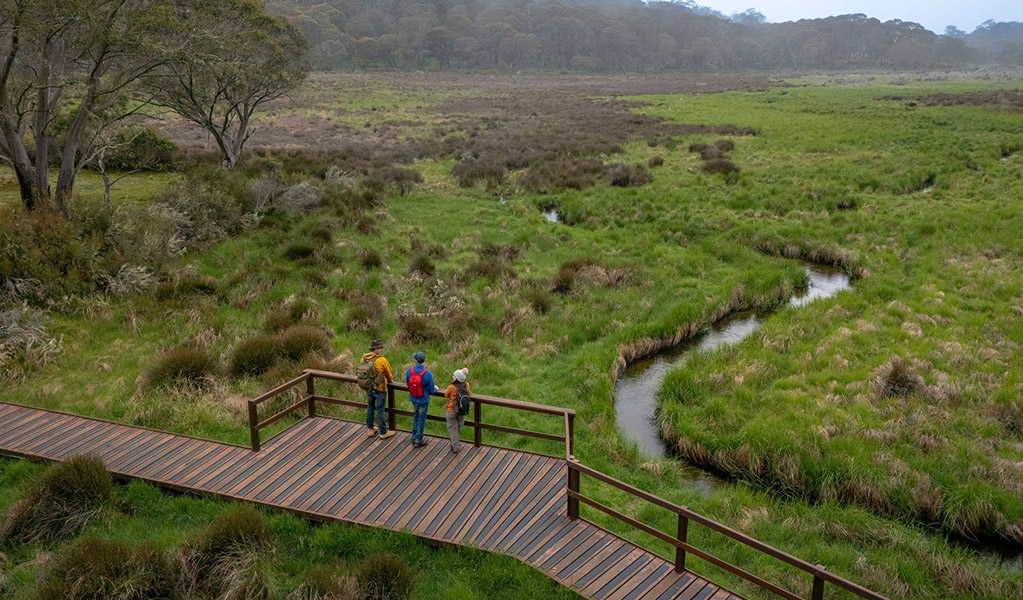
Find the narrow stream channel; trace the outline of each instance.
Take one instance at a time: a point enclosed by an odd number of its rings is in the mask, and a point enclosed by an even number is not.
[[[738,343],[756,331],[771,313],[747,311],[731,314],[713,325],[707,332],[679,345],[629,365],[616,383],[616,412],[618,425],[627,440],[636,442],[641,452],[652,457],[663,457],[669,452],[659,434],[654,415],[658,393],[668,372],[682,365],[691,351],[711,351]],[[802,306],[818,298],[827,298],[851,287],[849,276],[836,269],[818,265],[804,264],[810,282],[808,288],[797,293],[788,301],[791,306]],[[703,470],[695,469],[703,475]]]
[[[651,457],[659,458],[671,454],[660,436],[655,419],[656,399],[668,372],[683,365],[691,352],[710,351],[738,343],[755,332],[771,313],[747,311],[732,314],[717,322],[705,333],[681,344],[629,365],[616,383],[616,411],[618,427],[627,439],[636,443],[642,453]],[[808,288],[794,295],[789,302],[789,306],[800,307],[820,298],[827,298],[851,288],[849,277],[837,269],[814,264],[804,263],[809,280]],[[972,548],[982,561],[1012,572],[1023,570],[1023,553],[1017,549],[997,546]],[[706,496],[727,484],[727,480],[680,460],[689,484]]]

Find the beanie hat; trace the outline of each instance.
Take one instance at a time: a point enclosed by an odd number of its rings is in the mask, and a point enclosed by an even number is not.
[[[454,370],[453,376],[456,381],[465,383],[468,371],[467,367],[462,369]]]
[[[426,358],[425,353],[418,351],[413,354],[412,357],[416,362],[416,363],[420,364],[424,363]]]

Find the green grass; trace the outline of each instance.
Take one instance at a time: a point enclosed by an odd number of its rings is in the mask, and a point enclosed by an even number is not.
[[[139,378],[161,350],[197,339],[227,361],[238,342],[263,332],[265,320],[291,298],[308,298],[317,320],[336,334],[330,341],[336,365],[352,364],[375,336],[388,340],[387,356],[402,373],[414,350],[423,350],[441,382],[457,367],[468,366],[474,391],[577,409],[577,457],[594,468],[689,507],[894,598],[1023,598],[1019,575],[949,541],[946,534],[960,532],[1012,538],[1012,526],[1023,522],[1021,392],[1023,388],[1020,274],[1023,155],[1002,158],[1003,150],[1023,147],[1023,118],[981,107],[927,107],[876,98],[1016,86],[963,80],[887,86],[887,76],[843,85],[810,79],[756,93],[650,97],[640,110],[685,122],[753,126],[759,135],[739,138],[729,157],[743,169],[737,178],[705,174],[689,143],[714,141],[714,136],[691,136],[670,149],[634,142],[608,162],[644,163],[655,154],[665,157],[651,184],[638,188],[593,188],[548,195],[510,195],[502,205],[490,191],[458,188],[450,175],[452,160],[415,164],[427,181],[408,196],[391,196],[377,234],[357,234],[325,208],[277,229],[257,229],[182,260],[180,267],[217,279],[221,295],[160,302],[151,296],[84,299],[54,318],[53,329],[64,337],[64,357],[3,391],[3,399],[242,443],[248,438],[243,400],[271,385],[269,379],[220,377],[210,390],[146,389]],[[693,460],[744,479],[708,495],[688,483],[682,467],[672,459],[650,460],[622,440],[615,426],[613,373],[621,351],[644,347],[731,308],[774,306],[804,279],[799,264],[759,253],[766,244],[844,258],[847,269],[861,275],[850,292],[772,317],[760,332],[733,348],[691,358],[663,389],[660,416],[667,434]],[[810,583],[783,565],[693,526],[690,539],[704,549],[802,593]],[[546,314],[530,309],[531,289],[547,288],[565,261],[593,257],[601,269],[627,272],[625,284],[608,288],[594,271],[567,295],[555,294]],[[177,540],[157,524],[161,510],[180,510],[180,519],[208,520],[210,501],[155,495],[136,532],[156,539]],[[895,355],[904,357],[929,387],[906,397],[880,398],[872,386],[879,369]],[[465,277],[484,243],[516,245],[515,277],[495,280]],[[595,482],[585,481],[585,493],[673,533],[674,519]],[[383,295],[389,307],[374,328],[350,328],[346,317],[357,294]],[[283,248],[318,224],[331,228],[333,241],[306,260],[284,260]],[[474,580],[450,582],[441,567],[418,590],[502,589],[494,566]],[[433,279],[408,277],[413,239],[444,248]],[[401,340],[399,314],[427,313],[443,335],[421,344]],[[559,434],[562,422],[488,408],[485,421]],[[403,536],[338,527],[368,536],[378,548],[411,544],[427,557],[435,551]],[[752,597],[755,589],[692,558],[689,566]],[[667,554],[670,549],[586,509],[583,515]],[[397,92],[383,89],[378,100],[360,91],[359,108],[387,114]],[[558,451],[555,446],[487,432],[487,441],[533,450]],[[547,223],[537,207],[554,206],[576,226]],[[383,257],[384,269],[363,269],[359,256],[370,247]],[[274,518],[297,531],[312,527],[289,517]],[[357,390],[325,387],[325,392],[357,399]],[[469,552],[480,564],[506,560]],[[22,466],[10,466],[1,495]],[[697,385],[702,393],[681,395],[682,384]],[[945,499],[930,517],[923,509]]]

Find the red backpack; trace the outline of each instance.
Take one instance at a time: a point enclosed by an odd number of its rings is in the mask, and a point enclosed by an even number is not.
[[[417,373],[415,371],[415,367],[412,367],[410,371],[410,375],[407,383],[409,392],[412,397],[419,398],[423,397],[424,393],[422,382],[422,377],[428,371],[425,367],[421,372]]]

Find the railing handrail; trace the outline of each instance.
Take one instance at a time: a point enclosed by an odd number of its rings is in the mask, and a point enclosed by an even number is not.
[[[827,582],[868,600],[890,600],[884,596],[832,573],[820,565],[815,565],[693,511],[687,507],[678,505],[581,464],[573,455],[568,460],[568,470],[584,474],[676,514],[681,518],[697,523],[738,542],[799,569],[819,580]],[[738,568],[695,548],[682,539],[672,539],[671,536],[619,513],[582,494],[570,484],[569,495],[625,523],[666,542],[683,551],[689,551],[704,559],[756,583],[783,597],[796,597],[792,593],[766,582],[758,577],[736,572]],[[817,585],[814,585],[814,598],[818,598]],[[573,486],[578,488],[578,478]],[[680,532],[684,529],[680,524]]]
[[[474,431],[474,445],[480,446],[482,429],[565,443],[565,457],[571,456],[573,449],[574,421],[576,414],[574,409],[545,405],[478,394],[469,394],[475,408],[473,420],[466,420],[465,425],[472,427]],[[359,407],[361,403],[315,395],[314,382],[316,378],[354,384],[359,382],[355,375],[312,369],[304,369],[301,375],[271,390],[248,402],[251,442],[252,450],[259,451],[261,445],[259,431],[307,405],[311,416],[315,416],[316,401]],[[564,436],[482,423],[480,405],[487,405],[534,413],[563,417],[566,423]],[[304,382],[306,383],[306,393],[301,400],[275,414],[260,421],[257,406]],[[407,384],[391,381],[386,383],[389,399],[386,412],[390,420],[390,428],[395,428],[395,416],[412,416],[411,412],[398,409],[394,406],[394,392],[408,390]],[[427,420],[441,421],[445,420],[428,414]],[[438,391],[431,396],[444,397],[443,393]]]

